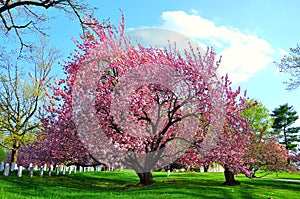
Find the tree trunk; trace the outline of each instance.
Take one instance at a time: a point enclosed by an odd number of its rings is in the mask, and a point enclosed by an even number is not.
[[[210,165],[206,166],[208,165],[203,165],[204,171],[204,172],[208,172],[209,166]]]
[[[253,168],[250,174],[251,174],[251,178],[256,178],[256,174],[255,176],[256,171],[258,171],[258,169],[255,169]]]
[[[138,177],[139,175],[140,183],[138,183],[145,186],[153,184],[154,182],[152,174],[152,172],[148,172],[144,173],[137,173]]]
[[[222,184],[224,185],[233,186],[240,185],[240,182],[235,180],[234,177],[234,173],[232,173],[226,166],[224,171],[225,179],[226,181]]]
[[[13,148],[11,152],[11,162],[15,162],[13,163],[17,164],[17,158],[19,147],[19,142],[18,141],[14,141],[13,146]]]
[[[290,165],[291,165],[291,161],[289,153],[289,149],[287,149],[287,158],[288,156],[287,160],[287,164]]]

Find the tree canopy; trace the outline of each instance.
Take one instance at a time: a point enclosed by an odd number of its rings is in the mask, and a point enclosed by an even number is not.
[[[269,138],[273,136],[272,130],[273,120],[274,120],[271,116],[271,111],[270,111],[261,103],[259,103],[253,99],[252,99],[246,103],[253,106],[252,107],[248,109],[246,109],[242,112],[242,116],[246,117],[247,121],[251,123],[251,126],[252,130],[255,134],[255,140],[260,141],[267,137],[269,137]]]

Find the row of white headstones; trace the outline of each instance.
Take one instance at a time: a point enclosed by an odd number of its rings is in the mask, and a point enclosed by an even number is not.
[[[34,171],[39,171],[39,175],[41,178],[44,174],[44,173],[48,171],[48,176],[51,176],[53,170],[54,172],[55,170],[55,174],[58,175],[61,173],[62,175],[74,173],[74,175],[77,171],[77,167],[75,165],[71,166],[59,165],[50,165],[48,168],[46,163],[45,165],[38,167],[39,166],[34,166],[31,163],[28,167],[30,177],[32,177],[34,173]],[[22,175],[22,173],[25,168],[22,166],[17,166],[17,164],[13,163],[10,164],[8,163],[1,162],[0,167],[0,172],[3,172],[4,177],[5,176],[9,176],[9,173],[13,171],[18,170],[17,174],[20,178]],[[99,165],[95,167],[89,166],[85,167],[79,166],[79,168],[78,172],[83,172],[98,171],[102,171],[103,167],[103,165]],[[114,167],[113,166],[108,168],[109,171],[113,171]]]
[[[41,178],[44,174],[44,173],[48,171],[48,176],[51,176],[53,170],[54,172],[55,170],[55,174],[58,175],[61,173],[62,175],[74,173],[75,175],[77,171],[77,167],[75,165],[71,166],[59,165],[54,165],[56,166],[50,165],[47,169],[47,163],[42,166],[38,167],[39,166],[34,166],[30,163],[28,169],[29,171],[29,176],[33,178],[34,171],[39,171],[39,175]],[[17,166],[17,164],[13,163],[10,164],[8,163],[1,162],[0,167],[0,172],[3,172],[4,177],[5,176],[9,176],[9,173],[13,171],[18,170],[17,175],[22,178],[22,173],[25,168],[22,166]],[[95,167],[90,166],[86,167],[79,166],[79,172],[81,172],[102,171],[103,167],[103,165],[99,165]],[[113,171],[115,170],[114,166],[110,166],[112,167],[108,167],[108,171]],[[170,175],[170,170],[167,170],[167,177],[171,176]],[[122,170],[122,167],[119,169]]]

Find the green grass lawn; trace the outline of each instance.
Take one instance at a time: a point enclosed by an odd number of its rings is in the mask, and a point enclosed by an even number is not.
[[[150,186],[145,187],[136,185],[139,181],[135,173],[131,171],[124,171],[122,172],[92,172],[80,173],[62,176],[28,177],[28,173],[24,173],[23,177],[20,178],[14,173],[7,177],[0,174],[0,198],[18,199],[37,198],[73,198],[79,199],[84,198],[88,199],[95,198],[99,199],[118,198],[126,199],[141,198],[152,198],[156,199],[165,198],[179,198],[183,199],[192,198],[248,198],[268,198],[279,199],[286,198],[290,199],[295,198],[300,198],[300,184],[293,182],[274,181],[275,173],[265,178],[255,179],[252,180],[240,175],[236,179],[240,181],[241,185],[236,187],[222,186],[224,179],[223,173],[171,173],[170,178],[166,179],[166,172],[154,172],[154,178],[157,182]],[[279,178],[300,179],[300,174],[279,173]]]

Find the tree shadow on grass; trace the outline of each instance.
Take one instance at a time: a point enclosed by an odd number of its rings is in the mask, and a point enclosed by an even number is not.
[[[73,198],[68,196],[69,194],[74,195],[74,199],[79,197],[75,193],[81,194],[85,192],[88,193],[97,195],[100,192],[110,192],[115,191],[115,189],[129,183],[130,179],[127,180],[123,178],[119,179],[117,177],[113,178],[105,177],[100,177],[91,173],[90,175],[79,175],[81,174],[58,176],[47,176],[39,177],[37,174],[33,177],[29,177],[29,175],[24,175],[20,178],[12,173],[10,176],[0,176],[0,182],[2,181],[4,185],[2,188],[5,192],[8,192],[12,194],[17,194],[25,198],[29,198],[37,196],[41,197],[50,198]]]
[[[281,189],[293,191],[298,190],[299,194],[300,194],[299,184],[298,182],[294,182],[280,181],[266,179],[262,180],[258,179],[254,179],[252,180],[248,180],[250,181],[246,183],[253,186],[263,186],[270,189]]]
[[[200,178],[193,178],[189,179],[189,177],[181,179],[180,178],[166,179],[164,181],[165,175],[162,175],[163,179],[159,179],[157,182],[149,186],[142,186],[134,184],[130,184],[117,190],[122,190],[124,195],[129,194],[127,195],[132,195],[139,196],[139,198],[143,198],[143,195],[147,194],[150,195],[155,195],[155,198],[207,198],[211,199],[220,198],[241,198],[236,196],[233,192],[228,191],[233,187],[227,187],[227,188],[222,185],[224,181],[217,181],[214,179],[211,180],[207,179],[204,180]],[[255,198],[248,194],[247,192],[243,198]],[[158,177],[158,175],[155,176]]]
[[[169,178],[163,173],[159,174],[155,174],[156,183],[149,186],[136,186],[139,181],[137,176],[133,173],[103,172],[92,172],[90,173],[80,173],[62,176],[55,176],[50,177],[46,176],[42,177],[35,176],[31,178],[26,174],[20,178],[13,174],[7,177],[0,175],[0,183],[3,184],[2,189],[6,193],[13,194],[17,194],[15,198],[102,198],[147,198],[152,197],[157,199],[162,198],[249,198],[261,198],[260,192],[266,192],[266,190],[279,190],[284,189],[293,191],[299,189],[299,184],[291,182],[285,182],[262,179],[256,179],[252,180],[240,177],[241,185],[233,187],[227,186],[222,186],[223,178],[211,176],[191,175],[174,175]],[[269,193],[262,193],[267,199]],[[299,191],[294,193],[300,194]]]
[[[221,194],[222,198],[232,198],[232,195],[225,189],[220,189],[222,182],[217,182],[214,180],[202,180],[197,178],[185,179],[165,179],[164,176],[157,177],[158,181],[152,185],[148,186],[137,186],[138,180],[137,176],[132,174],[128,175],[109,173],[93,173],[89,174],[81,174],[61,176],[54,176],[50,177],[46,176],[42,177],[35,176],[31,178],[26,176],[19,178],[16,176],[10,176],[5,178],[1,177],[0,179],[12,185],[5,188],[5,192],[18,193],[20,197],[27,198],[39,197],[43,198],[98,198],[107,195],[113,195],[112,198],[116,197],[135,198],[145,198],[154,196],[156,198],[218,198]],[[201,191],[205,189],[210,190],[210,194],[206,191]]]

